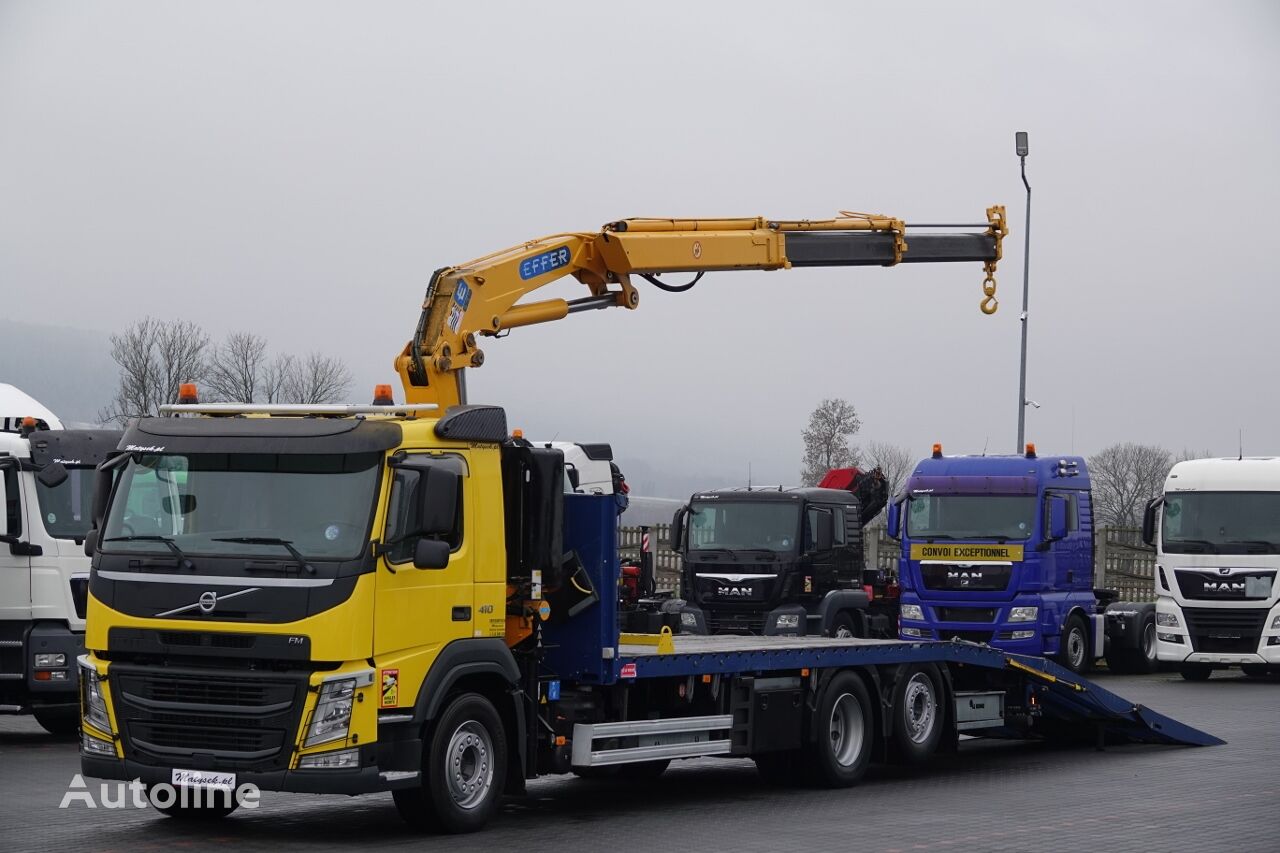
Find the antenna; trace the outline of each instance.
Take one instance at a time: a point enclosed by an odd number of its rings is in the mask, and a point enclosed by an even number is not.
[[[750,491],[752,490],[752,464],[749,460],[748,467],[748,479],[747,490]]]
[[[985,457],[987,452],[987,448],[989,440],[989,435],[984,438],[984,445],[983,450],[981,456]]]
[[[1238,439],[1239,453],[1238,460],[1242,462],[1243,456],[1243,448],[1242,431],[1242,427],[1238,429]]]

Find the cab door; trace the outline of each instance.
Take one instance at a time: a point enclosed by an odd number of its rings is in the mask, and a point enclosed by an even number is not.
[[[474,560],[476,528],[468,451],[409,453],[389,469],[389,485],[381,554],[378,561],[373,636],[374,655],[380,668],[383,688],[382,708],[413,705],[417,687],[441,647],[453,640],[474,636]],[[426,535],[449,544],[448,564],[440,568],[415,568],[414,557],[418,542],[425,537],[414,525],[422,514],[420,483],[436,469],[457,474],[456,511],[451,532]]]
[[[30,549],[26,542],[24,522],[29,516],[25,511],[23,480],[17,469],[16,460],[11,459],[0,471],[3,477],[3,495],[4,525],[0,532],[10,541],[0,542],[0,622],[25,622],[31,618],[31,567]],[[0,639],[15,639],[8,637],[0,637]]]

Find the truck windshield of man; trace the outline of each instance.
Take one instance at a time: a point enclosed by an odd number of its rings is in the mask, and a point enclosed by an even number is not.
[[[1165,498],[1162,528],[1163,551],[1171,553],[1221,553],[1225,554],[1280,553],[1280,492],[1189,492],[1169,494]]]
[[[712,503],[693,503],[691,508],[689,542],[689,550],[767,550],[781,553],[795,551],[800,529],[799,504],[794,502],[748,501],[720,501]]]
[[[908,501],[907,532],[909,537],[920,539],[978,539],[1027,540],[1033,531],[1036,511],[1036,498],[1029,496],[915,495]]]

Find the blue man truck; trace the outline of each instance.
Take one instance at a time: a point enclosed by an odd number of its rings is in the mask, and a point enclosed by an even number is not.
[[[1095,588],[1093,502],[1086,460],[1075,456],[1040,457],[1029,443],[1024,455],[943,456],[941,445],[935,445],[932,455],[917,464],[903,491],[889,508],[888,533],[901,541],[900,583],[901,589],[900,638],[905,639],[969,640],[1011,652],[1050,657],[1077,674],[1104,655],[1111,670],[1147,672],[1156,669],[1154,603],[1121,602],[1114,591]]]

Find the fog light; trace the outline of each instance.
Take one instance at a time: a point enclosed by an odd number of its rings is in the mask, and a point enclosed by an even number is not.
[[[38,670],[33,673],[33,679],[39,681],[67,681],[67,672],[64,670]]]
[[[45,668],[64,667],[66,664],[66,658],[64,654],[36,654],[34,657],[34,666],[37,668]]]
[[[1030,622],[1035,621],[1038,617],[1038,606],[1019,606],[1011,608],[1009,619],[1010,622]],[[1015,639],[1021,638],[1017,635],[1028,632],[1015,632]]]
[[[924,620],[922,609],[919,605],[911,604],[903,604],[900,609],[901,617],[909,620],[922,621]]]
[[[798,629],[800,616],[796,613],[780,614],[776,620],[776,628]]]
[[[1159,640],[1173,644],[1183,644],[1183,640],[1181,635],[1158,632],[1157,635]]]
[[[113,743],[95,737],[86,733],[82,733],[81,744],[82,752],[89,755],[102,756],[116,758],[116,751]]]
[[[1180,623],[1176,614],[1164,612],[1156,612],[1156,624],[1161,627],[1180,627]]]
[[[1014,640],[1032,639],[1035,635],[1035,630],[1018,630],[1011,632],[1011,639]]]
[[[349,749],[303,756],[299,760],[298,769],[351,769],[359,767],[359,749]]]
[[[1273,636],[1268,638],[1268,646],[1280,646],[1280,636]]]
[[[900,629],[903,636],[918,638],[922,638],[923,636],[921,629],[908,627]]]

